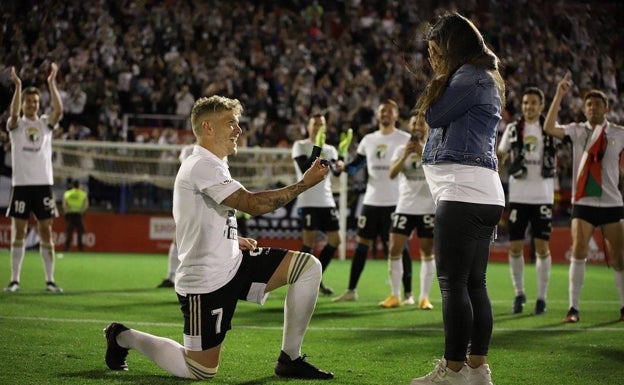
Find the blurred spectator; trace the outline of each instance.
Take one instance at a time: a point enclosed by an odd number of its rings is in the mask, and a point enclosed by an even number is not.
[[[86,103],[87,103],[87,94],[82,89],[79,81],[77,79],[68,84],[69,88],[64,94],[63,103],[65,110],[64,117],[62,120],[63,125],[66,129],[71,124],[85,124],[83,115]]]
[[[417,42],[425,29],[423,21],[444,10],[454,9],[467,15],[483,30],[487,42],[501,55],[508,92],[508,108],[512,113],[520,110],[519,91],[531,85],[544,86],[547,99],[554,95],[554,83],[569,67],[575,75],[573,94],[560,113],[561,120],[575,120],[581,115],[582,95],[588,88],[604,88],[613,104],[609,119],[614,122],[623,122],[624,56],[621,50],[624,32],[617,22],[624,11],[624,2],[483,2],[389,1],[372,4],[357,0],[336,2],[327,0],[282,2],[251,2],[239,0],[189,1],[59,2],[51,0],[0,1],[1,14],[9,15],[0,35],[0,111],[8,108],[5,67],[18,64],[25,86],[43,84],[47,66],[52,59],[60,64],[59,88],[70,94],[78,78],[87,102],[79,102],[76,111],[85,121],[77,121],[95,131],[98,122],[105,124],[110,132],[121,132],[121,117],[126,113],[175,114],[188,115],[188,102],[196,96],[218,93],[239,95],[250,120],[264,110],[271,126],[258,129],[248,142],[275,147],[289,133],[288,142],[296,139],[291,122],[306,121],[313,110],[327,109],[327,119],[336,127],[358,127],[360,136],[368,130],[370,111],[382,99],[393,98],[402,106],[401,115],[404,119],[430,77],[425,45]],[[63,125],[67,127],[73,118],[69,105]],[[42,108],[47,105],[47,93],[42,89]]]

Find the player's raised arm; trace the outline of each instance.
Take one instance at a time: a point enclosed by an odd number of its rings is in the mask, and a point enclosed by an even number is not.
[[[564,96],[570,89],[571,85],[571,73],[567,72],[558,84],[556,93],[552,101],[544,122],[544,130],[547,134],[562,139],[566,135],[561,125],[557,125],[557,118],[561,103]]]
[[[52,107],[52,111],[49,117],[49,122],[52,127],[56,126],[62,116],[63,111],[63,107],[62,102],[57,86],[56,82],[56,78],[58,71],[58,67],[56,63],[52,61],[51,66],[51,70],[47,80],[49,88],[51,100]]]
[[[17,74],[15,67],[11,67],[11,79],[15,87],[14,94],[10,105],[9,114],[8,125],[9,129],[13,129],[17,128],[17,124],[20,112],[21,106],[21,99],[22,85],[21,80]]]
[[[323,180],[327,175],[329,171],[329,167],[321,163],[318,157],[304,174],[301,180],[291,185],[277,189],[259,192],[251,192],[243,188],[238,190],[223,200],[222,204],[242,211],[255,216],[265,214],[273,211],[278,208],[282,207],[294,199],[300,194]]]

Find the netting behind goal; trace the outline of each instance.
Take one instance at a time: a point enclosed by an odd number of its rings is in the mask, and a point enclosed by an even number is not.
[[[170,213],[173,184],[180,164],[178,157],[183,145],[162,145],[138,143],[86,141],[57,141],[52,142],[55,183],[59,186],[65,186],[67,179],[89,180],[89,194],[91,201],[107,209],[114,209],[121,213],[131,211],[154,210]],[[248,148],[239,148],[237,155],[229,157],[229,165],[232,176],[243,184],[249,191],[259,191],[280,187],[296,182],[296,176],[290,148]],[[340,178],[334,177],[332,184],[335,193],[339,195],[340,228],[345,240],[347,232],[347,216],[350,211],[347,207],[347,176],[343,173]],[[265,223],[273,231],[278,230],[285,223],[290,223],[295,219],[292,212],[285,217],[282,209],[268,215],[250,219],[250,229],[255,222],[259,229]],[[344,259],[346,254],[346,242],[342,242],[339,251],[340,258]],[[271,231],[265,234],[258,230],[256,236],[272,236]],[[101,184],[116,186],[112,192]],[[101,183],[91,183],[93,179]],[[281,229],[287,233],[289,229]],[[292,229],[299,229],[298,225]]]
[[[178,157],[182,145],[163,145],[136,143],[85,141],[53,141],[54,176],[58,179],[83,179],[91,177],[101,182],[113,185],[147,183],[166,189],[173,189],[174,180],[180,164]],[[279,148],[239,148],[237,155],[229,158],[231,175],[238,180],[249,190],[256,191],[293,183],[296,177],[289,149]]]

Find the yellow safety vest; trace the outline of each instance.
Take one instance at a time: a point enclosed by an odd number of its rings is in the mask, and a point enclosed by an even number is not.
[[[87,194],[84,190],[77,188],[72,188],[64,193],[64,200],[67,207],[67,213],[81,213],[85,210],[86,206]]]

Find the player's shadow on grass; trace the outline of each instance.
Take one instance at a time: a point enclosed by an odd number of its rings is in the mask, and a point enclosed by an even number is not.
[[[172,375],[151,375],[135,373],[110,371],[105,369],[103,370],[93,370],[65,373],[61,373],[57,376],[63,379],[72,379],[75,381],[79,379],[104,380],[109,380],[116,383],[122,383],[124,382],[135,385],[165,385],[174,383],[177,384],[198,384],[197,380],[193,380],[176,377]],[[271,375],[266,377],[258,378],[241,382],[237,382],[236,385],[257,385],[281,382],[285,383],[292,380]],[[219,377],[218,373],[215,381]]]
[[[174,383],[185,384],[197,383],[196,380],[185,379],[166,375],[151,375],[139,373],[131,373],[102,369],[96,370],[88,370],[76,372],[65,373],[61,373],[57,376],[64,379],[75,379],[110,380],[111,382],[118,383],[126,382],[130,384],[143,385],[162,385]]]
[[[598,348],[598,354],[602,356],[607,360],[612,361],[618,363],[624,362],[624,350],[620,349],[610,348]]]

